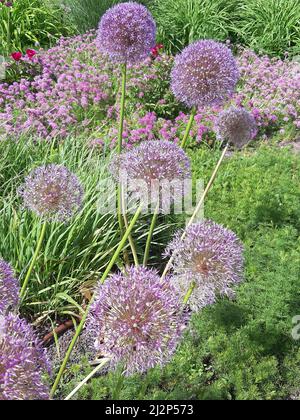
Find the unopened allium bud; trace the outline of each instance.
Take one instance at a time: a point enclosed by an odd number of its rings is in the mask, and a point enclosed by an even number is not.
[[[257,132],[257,126],[254,117],[248,111],[243,108],[238,108],[230,107],[230,108],[221,112],[217,120],[216,125],[216,131],[218,139],[226,141],[239,148],[240,148],[247,144],[251,140],[253,139]]]
[[[49,164],[51,165],[42,166],[32,171],[27,177],[23,186],[19,190],[19,194],[23,197],[25,207],[31,210],[41,217],[46,220],[61,221],[66,221],[74,215],[81,207],[83,199],[83,188],[78,178],[65,167],[60,165]]]
[[[40,343],[29,324],[15,315],[11,314],[6,316],[0,315],[0,400],[45,400],[49,399],[49,391],[44,381],[43,376],[45,373],[49,373],[49,366],[45,351],[42,347]]]
[[[9,309],[14,309],[18,306],[19,300],[19,282],[14,276],[12,269],[9,264],[4,261],[0,259],[0,314],[6,314]]]
[[[92,307],[87,326],[93,333],[96,340],[95,345],[100,354],[111,358],[112,366],[122,365],[127,375],[137,372],[143,372],[157,365],[163,365],[169,361],[179,343],[188,320],[188,316],[182,309],[182,302],[177,289],[170,283],[169,279],[161,280],[157,272],[141,267],[136,268],[130,267],[125,274],[114,274],[105,283],[98,286],[96,293],[96,299]]]
[[[202,40],[194,43],[186,48],[176,57],[171,76],[172,80],[171,85],[173,92],[177,99],[190,107],[202,107],[219,105],[226,101],[234,92],[235,87],[239,77],[239,73],[236,61],[230,49],[221,43],[209,40]]]
[[[109,55],[111,60],[118,63],[127,63],[132,64],[137,63],[149,56],[151,49],[155,47],[156,30],[156,26],[151,14],[143,5],[133,2],[128,2],[119,4],[113,7],[106,12],[101,19],[97,36],[96,43],[100,51]]]
[[[200,223],[196,223],[187,228],[185,239],[181,239],[182,233],[178,233],[167,249],[166,256],[174,256],[173,267],[174,274],[173,281],[181,290],[184,297],[192,286],[194,289],[189,300],[189,306],[194,310],[198,310],[215,302],[217,295],[222,295],[233,296],[232,286],[240,283],[243,278],[243,245],[235,234],[222,226],[208,220]]]

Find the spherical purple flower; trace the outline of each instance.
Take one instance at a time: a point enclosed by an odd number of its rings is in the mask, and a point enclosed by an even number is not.
[[[96,338],[95,347],[103,355],[112,359],[112,366],[123,365],[126,375],[144,371],[157,365],[163,365],[168,362],[175,350],[181,338],[189,317],[183,310],[178,290],[170,283],[169,279],[161,280],[157,272],[141,267],[136,268],[131,267],[125,274],[116,274],[111,276],[104,285],[99,285],[96,294],[96,300],[92,306],[87,328],[92,330]]]
[[[148,203],[159,203],[161,209],[167,210],[173,202],[181,200],[184,193],[184,181],[191,178],[191,167],[189,158],[185,152],[180,147],[173,143],[166,141],[146,141],[141,143],[138,147],[134,148],[129,151],[122,154],[114,159],[111,165],[111,173],[119,183],[129,183],[129,189],[136,198]]]
[[[173,93],[178,100],[184,103],[189,107],[202,107],[218,105],[226,101],[234,92],[235,87],[239,77],[239,73],[235,59],[230,49],[220,43],[209,40],[202,40],[194,43],[186,48],[176,57],[171,76],[171,85]]]
[[[173,266],[174,274],[173,281],[181,290],[184,297],[191,287],[195,287],[189,301],[190,307],[194,310],[198,310],[206,306],[214,303],[218,294],[222,295],[233,296],[233,291],[231,287],[241,282],[243,278],[243,245],[235,234],[222,226],[208,220],[194,224],[187,228],[185,239],[182,239],[182,234],[178,233],[167,249],[166,254],[174,256]]]
[[[106,12],[101,19],[99,26],[98,35],[96,41],[97,46],[101,52],[109,55],[111,60],[118,63],[125,63],[134,64],[141,61],[150,55],[151,49],[155,46],[156,34],[156,26],[151,14],[144,6],[134,2],[128,2],[119,4],[113,7]]]
[[[43,376],[45,373],[49,373],[49,366],[45,351],[36,337],[31,327],[26,321],[22,320],[16,315],[10,314],[6,316],[0,315],[0,400],[45,400],[49,399],[49,391],[44,381]]]
[[[46,166],[42,166],[32,171],[26,179],[24,185],[19,189],[19,193],[22,197],[24,201],[24,205],[38,215],[46,220],[59,221],[66,221],[74,215],[81,207],[83,199],[83,188],[78,178],[65,167],[60,165],[51,164]]]
[[[257,126],[254,117],[248,111],[243,108],[230,107],[230,108],[221,112],[217,120],[215,129],[216,127],[217,139],[224,140],[239,148],[243,147],[245,145],[252,139],[253,139],[257,132]]]
[[[14,276],[12,269],[9,264],[4,261],[0,259],[0,314],[6,314],[9,309],[14,309],[18,306],[19,300],[19,282]]]

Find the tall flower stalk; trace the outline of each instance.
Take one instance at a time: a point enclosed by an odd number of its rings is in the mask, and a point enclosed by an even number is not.
[[[115,6],[109,9],[102,17],[100,21],[96,42],[99,49],[102,53],[108,55],[111,61],[121,65],[122,78],[121,87],[120,119],[119,124],[117,152],[119,156],[122,151],[122,147],[124,120],[125,113],[126,91],[127,69],[128,64],[135,64],[145,59],[150,53],[151,49],[155,47],[156,26],[151,14],[144,6],[134,2],[127,2]],[[124,221],[123,213],[126,209],[122,209],[122,187],[119,181],[117,196],[117,209],[121,238],[124,234]],[[129,236],[130,245],[136,261],[133,238]],[[126,252],[124,256],[127,261],[128,259]]]
[[[52,388],[50,395],[53,397],[58,387],[72,352],[78,338],[82,331],[85,324],[90,311],[90,309],[95,299],[95,295],[94,295],[84,313],[80,323],[77,328],[73,338],[66,353],[63,361],[55,381]],[[130,234],[132,231],[141,213],[142,209],[143,208],[139,207],[131,221],[130,225],[128,227],[114,254],[100,280],[100,283],[103,284],[107,278],[112,268],[116,262],[126,243]]]
[[[45,236],[47,224],[48,223],[44,222],[42,227],[35,251],[29,267],[23,283],[22,286],[20,293],[20,298],[24,298],[31,275],[36,262],[41,250],[41,249]]]
[[[186,128],[184,136],[182,140],[181,146],[184,150],[185,149],[190,133],[195,117],[197,110],[198,109],[194,106],[191,111],[190,117]]]
[[[159,206],[158,204],[154,211],[147,238],[144,255],[143,264],[146,267],[148,263],[149,256],[152,242],[154,232],[158,217],[159,213]]]

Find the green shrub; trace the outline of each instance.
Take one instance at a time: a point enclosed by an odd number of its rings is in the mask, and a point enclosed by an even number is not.
[[[165,46],[169,50],[173,52],[177,52],[190,43],[202,38],[211,38],[216,40],[225,41],[231,36],[231,29],[232,13],[237,2],[234,0],[229,1],[223,0],[162,0],[154,0],[151,9],[158,26],[158,38]]]
[[[116,4],[127,1],[128,0],[66,0],[62,0],[62,3],[69,9],[74,23],[77,29],[80,33],[84,33],[88,30],[96,28],[102,15],[110,8]],[[138,2],[149,6],[153,0],[146,0]]]
[[[284,55],[285,51],[294,54],[300,54],[300,0],[249,0],[241,2],[239,9],[239,18],[236,23],[238,34],[242,42],[256,51],[272,55]]]
[[[151,9],[158,24],[158,32],[160,41],[172,52],[176,52],[197,39],[208,38],[224,41],[228,38],[232,41],[237,42],[261,52],[276,56],[283,56],[287,50],[292,54],[300,54],[300,0],[201,0],[154,0]]]
[[[1,39],[0,54],[9,54],[15,50],[24,51],[27,47],[31,47],[38,43],[43,47],[55,44],[56,40],[61,36],[65,36],[74,33],[74,29],[68,22],[67,16],[64,10],[62,9],[57,0],[53,1],[47,0],[15,0],[12,7],[10,8],[0,4],[0,35]]]

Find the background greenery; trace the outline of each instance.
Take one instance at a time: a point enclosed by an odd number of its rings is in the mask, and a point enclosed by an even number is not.
[[[115,214],[101,214],[98,210],[99,203],[103,203],[107,196],[103,197],[103,183],[108,177],[107,166],[110,160],[97,150],[93,151],[88,145],[85,138],[70,138],[59,144],[50,145],[46,142],[38,142],[24,137],[15,143],[10,140],[0,142],[0,258],[9,261],[23,280],[34,252],[41,227],[41,221],[29,211],[22,208],[22,202],[16,193],[18,188],[24,181],[24,177],[33,169],[43,164],[55,163],[65,165],[79,177],[84,187],[85,193],[84,207],[77,217],[68,224],[56,223],[49,224],[41,253],[29,284],[29,291],[22,307],[23,314],[43,323],[52,319],[60,320],[78,314],[82,300],[89,297],[92,289],[110,260],[120,239],[117,221]],[[156,265],[160,262],[162,247],[171,236],[175,228],[174,222],[171,217],[162,217],[156,230],[152,250],[153,256],[149,263]],[[138,255],[143,255],[149,223],[148,216],[139,221],[134,236],[138,244]]]
[[[252,48],[257,52],[265,53],[276,56],[284,56],[287,51],[291,55],[300,55],[300,0],[151,0],[141,0],[151,11],[157,23],[158,29],[158,41],[163,43],[167,52],[176,53],[191,42],[203,38],[211,38],[222,41],[229,40]],[[60,36],[69,35],[75,32],[82,33],[97,27],[100,18],[106,10],[122,0],[15,0],[14,6],[10,9],[0,4],[0,33],[1,37],[0,54],[15,50],[23,50],[39,42],[42,47],[52,45]],[[8,13],[11,9],[10,23],[8,23]]]
[[[195,0],[154,0],[151,8],[158,25],[159,40],[166,45],[168,50],[175,52],[192,42],[201,38],[211,38],[223,41],[229,40],[233,42],[237,42],[249,47],[256,51],[276,56],[282,56],[287,52],[294,54],[300,54],[300,0],[205,0],[201,1]]]
[[[253,153],[241,152],[226,160],[205,205],[205,216],[225,225],[237,232],[245,244],[246,270],[246,282],[238,287],[236,301],[222,300],[193,317],[192,329],[172,360],[164,369],[155,368],[145,376],[137,376],[126,379],[121,395],[125,399],[231,399],[240,400],[285,398],[300,386],[300,351],[299,342],[293,341],[291,334],[293,317],[300,313],[300,189],[300,162],[298,157],[285,150],[263,146]],[[81,391],[80,398],[85,399],[111,398],[111,391],[116,384],[117,374],[110,374],[94,379]],[[195,176],[207,180],[219,155],[220,151],[204,148],[192,154]],[[76,378],[61,391],[66,395],[88,370],[73,365],[72,371]]]
[[[75,29],[69,21],[68,16],[64,11],[60,4],[60,0],[15,0],[10,8],[0,4],[0,37],[1,41],[0,48],[0,54],[6,54],[8,55],[14,51],[25,51],[27,47],[34,47],[37,42],[42,47],[54,45],[59,38],[74,33]]]
[[[284,56],[285,52],[295,55],[300,54],[300,0],[170,0],[145,0],[140,2],[149,7],[157,23],[158,29],[158,41],[164,44],[166,51],[176,53],[191,42],[203,38],[210,38],[222,41],[230,40],[232,42],[237,42],[252,48],[256,51],[276,56]],[[70,9],[74,24],[80,32],[96,27],[100,17],[113,4],[120,3],[120,0],[62,0]]]

